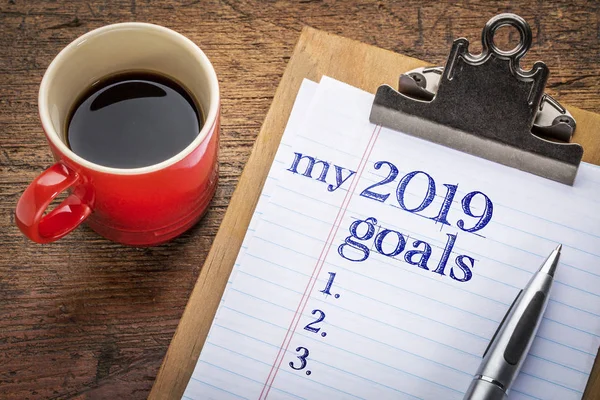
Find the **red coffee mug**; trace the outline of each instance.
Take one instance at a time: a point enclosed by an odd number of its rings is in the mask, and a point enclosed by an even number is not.
[[[49,66],[42,80],[38,98],[41,122],[56,163],[39,175],[23,193],[16,206],[16,223],[23,233],[32,240],[39,243],[52,242],[66,235],[84,221],[94,230],[108,239],[130,245],[148,246],[167,241],[179,235],[196,223],[205,212],[215,191],[218,178],[219,121],[220,103],[218,83],[215,71],[205,54],[189,39],[167,28],[145,23],[121,23],[96,29],[78,38],[59,53]],[[67,117],[71,108],[81,93],[103,77],[132,70],[141,70],[170,76],[188,89],[198,102],[206,119],[198,136],[183,151],[164,161],[147,167],[127,169],[107,167],[93,163],[75,154],[65,143]],[[45,214],[53,199],[63,191],[68,191],[68,197],[52,210]]]

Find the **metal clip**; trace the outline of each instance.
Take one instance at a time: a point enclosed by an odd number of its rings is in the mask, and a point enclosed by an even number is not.
[[[468,52],[469,42],[463,38],[455,40],[445,67],[433,67],[419,68],[400,75],[397,91],[387,85],[381,86],[377,91],[370,118],[372,122],[475,155],[567,184],[573,184],[584,150],[579,144],[569,144],[577,124],[571,114],[553,98],[543,92],[549,72],[544,62],[536,62],[530,72],[520,69],[519,61],[530,47],[532,39],[531,28],[522,18],[514,14],[500,14],[489,20],[482,32],[482,52],[476,56]],[[515,49],[508,51],[499,49],[492,40],[498,28],[508,25],[515,27],[520,32],[520,41]]]
[[[568,143],[571,139],[574,133],[576,126],[576,121],[566,108],[561,105],[558,101],[548,94],[544,94],[540,107],[536,115],[532,129],[532,133],[539,137],[557,140]],[[398,91],[406,96],[416,100],[431,101],[437,93],[444,67],[420,67],[400,75],[398,87]]]

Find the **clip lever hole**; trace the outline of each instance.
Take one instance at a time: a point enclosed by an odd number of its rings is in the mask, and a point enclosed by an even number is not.
[[[515,53],[522,44],[522,38],[520,33],[516,27],[507,24],[502,26],[498,27],[493,34],[493,45],[498,49],[503,52],[508,53]]]
[[[520,17],[514,14],[506,14],[500,14],[490,19],[486,24],[483,30],[482,37],[483,46],[493,53],[503,57],[509,57],[514,60],[517,60],[526,54],[531,45],[532,39],[531,27]],[[514,46],[515,40],[515,36],[518,36],[518,43]]]

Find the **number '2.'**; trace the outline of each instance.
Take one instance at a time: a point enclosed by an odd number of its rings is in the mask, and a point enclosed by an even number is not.
[[[321,315],[314,321],[308,324],[304,327],[304,329],[314,333],[318,333],[319,332],[321,328],[316,327],[312,326],[323,321],[325,317],[325,313],[320,310],[316,309],[311,312],[312,315],[319,314]]]

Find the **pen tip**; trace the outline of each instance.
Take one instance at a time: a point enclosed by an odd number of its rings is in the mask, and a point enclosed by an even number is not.
[[[553,277],[558,264],[562,247],[562,244],[559,244],[556,248],[549,256],[540,268],[540,272],[544,272]]]

